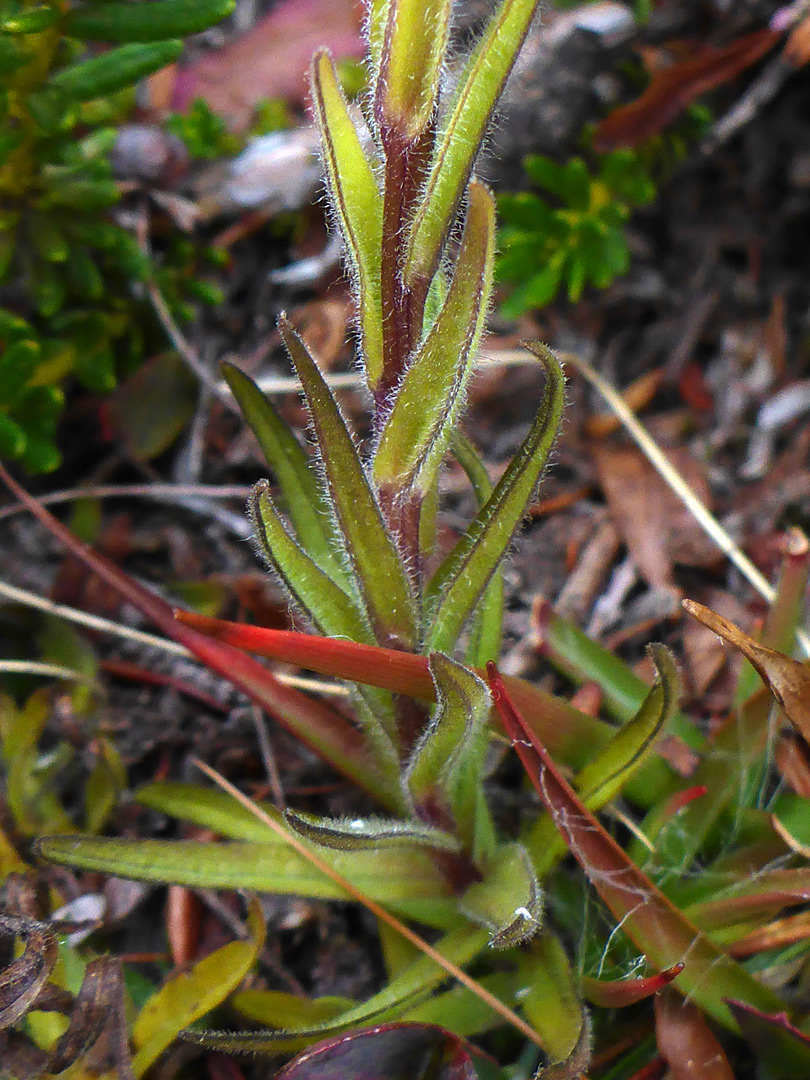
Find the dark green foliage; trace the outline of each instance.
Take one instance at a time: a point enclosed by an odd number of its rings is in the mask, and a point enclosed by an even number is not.
[[[629,269],[630,255],[623,228],[633,208],[653,202],[657,188],[642,157],[634,151],[621,149],[604,156],[593,173],[582,158],[573,158],[562,166],[543,156],[528,156],[525,161],[526,174],[544,193],[505,194],[499,198],[499,208],[504,224],[500,232],[501,255],[496,269],[500,281],[519,283],[502,307],[505,315],[512,316],[550,303],[561,289],[566,289],[570,301],[577,301],[588,283],[602,289]]]
[[[118,124],[130,109],[136,82],[177,59],[183,47],[179,37],[212,25],[232,9],[233,0],[185,0],[134,4],[94,2],[70,7],[48,0],[35,8],[4,0],[0,6],[0,455],[19,460],[32,473],[56,468],[61,458],[54,442],[66,376],[73,375],[93,392],[105,392],[144,355],[142,328],[151,322],[132,288],[156,271],[133,237],[109,214],[121,196],[109,162]],[[171,258],[162,274],[173,310],[181,318],[186,297],[217,301],[189,271],[194,259],[187,251],[181,260]],[[112,43],[112,48],[100,51],[85,41]]]

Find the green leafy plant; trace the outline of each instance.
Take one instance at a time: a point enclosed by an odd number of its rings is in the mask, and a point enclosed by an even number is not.
[[[193,4],[164,0],[143,4],[97,0],[77,5],[48,0],[38,5],[6,0],[0,6],[0,379],[0,456],[20,460],[30,472],[55,469],[60,459],[55,442],[56,423],[63,404],[62,382],[70,373],[95,392],[113,388],[117,374],[141,359],[145,347],[132,298],[132,287],[151,273],[151,265],[133,236],[112,219],[109,212],[121,198],[108,160],[118,124],[130,107],[138,80],[176,60],[183,46],[179,38],[212,25],[232,10],[234,0],[201,0]],[[96,41],[113,46],[97,52]]]
[[[807,554],[789,557],[760,647],[716,623],[756,666],[742,675],[736,710],[710,738],[678,711],[678,678],[673,659],[661,645],[649,650],[657,673],[651,686],[550,610],[542,614],[545,653],[573,682],[597,681],[604,694],[604,716],[594,717],[518,678],[501,678],[496,669],[503,598],[501,567],[545,465],[563,407],[563,372],[545,346],[532,344],[545,385],[538,413],[511,463],[495,485],[460,425],[465,392],[492,291],[494,224],[493,196],[470,173],[491,113],[535,10],[534,0],[503,0],[448,98],[439,94],[451,5],[448,0],[376,0],[368,10],[371,89],[365,112],[373,143],[362,139],[326,52],[312,61],[312,89],[334,219],[343,236],[356,299],[359,351],[372,405],[371,438],[361,447],[306,345],[284,317],[278,324],[309,410],[314,460],[252,381],[232,366],[224,373],[265,453],[274,480],[258,483],[250,502],[259,549],[318,634],[262,629],[172,611],[168,604],[84,545],[0,469],[14,494],[105,581],[375,799],[379,811],[337,820],[236,801],[229,794],[194,784],[163,781],[140,789],[138,804],[219,834],[221,842],[56,835],[39,839],[39,855],[72,868],[191,887],[238,888],[322,898],[362,897],[380,922],[387,981],[369,1000],[307,999],[256,987],[234,993],[261,944],[219,961],[217,987],[205,959],[196,964],[191,988],[178,973],[144,1005],[131,1032],[140,1077],[181,1029],[224,1001],[261,1030],[185,1032],[182,1037],[215,1050],[280,1053],[327,1041],[293,1066],[304,1079],[313,1061],[347,1049],[357,1028],[374,1025],[361,1039],[395,1039],[389,1020],[441,1025],[461,1037],[502,1028],[505,1011],[529,1045],[505,1039],[497,1044],[523,1077],[535,1073],[540,1046],[553,1076],[574,1077],[586,1069],[596,1039],[616,1078],[660,1073],[678,1054],[728,1064],[722,1041],[744,1034],[771,1077],[792,1080],[808,1075],[808,1003],[790,992],[791,980],[810,963],[809,938],[779,926],[778,914],[807,897],[808,871],[797,829],[808,800],[761,772],[772,702],[761,676],[806,740],[807,671],[778,651],[790,649],[807,580]],[[518,822],[497,813],[488,764],[501,739],[497,716],[541,797]],[[466,471],[480,506],[463,536],[445,550],[436,527],[439,471],[448,454]],[[248,651],[346,680],[356,686],[353,716],[280,683]],[[616,1038],[615,1010],[660,993],[654,1016],[631,1029],[629,1053]],[[699,764],[688,781],[658,752],[663,731],[689,745]],[[581,940],[590,882],[610,913]],[[402,918],[433,928],[438,940],[422,945]],[[582,945],[576,966],[569,961],[562,937]],[[584,873],[573,875],[565,859],[570,852]],[[464,977],[459,985],[445,986],[448,970]],[[458,970],[474,964],[477,981]],[[624,978],[641,964],[642,978]]]
[[[623,229],[634,207],[651,204],[658,190],[642,157],[634,150],[617,150],[602,157],[593,173],[582,158],[576,157],[561,165],[544,156],[530,155],[523,162],[528,176],[546,195],[529,192],[502,195],[497,202],[504,224],[500,231],[501,255],[497,266],[500,281],[518,283],[502,307],[508,317],[549,304],[563,287],[572,303],[579,300],[586,285],[604,288],[629,269],[630,254]]]

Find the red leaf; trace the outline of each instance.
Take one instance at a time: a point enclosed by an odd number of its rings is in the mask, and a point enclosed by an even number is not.
[[[596,1005],[607,1008],[618,1008],[632,1005],[656,993],[675,979],[683,971],[684,963],[679,963],[666,970],[651,976],[607,981],[594,978],[583,977],[581,981],[582,992],[586,999]]]
[[[428,701],[435,701],[435,690],[430,676],[427,657],[391,649],[290,631],[275,630],[215,619],[190,612],[175,610],[175,617],[183,623],[228,644],[277,661],[292,664],[324,675],[379,687]],[[607,740],[610,728],[520,678],[504,677],[504,681],[515,701],[523,711],[526,721],[550,749],[564,760],[583,763]]]
[[[549,754],[518,713],[494,664],[487,667],[493,698],[504,727],[562,838],[625,933],[661,971],[683,961],[684,967],[676,979],[679,990],[690,995],[707,1012],[733,1030],[737,1028],[724,998],[738,996],[754,1004],[769,1001],[778,1008],[779,998],[750,975],[696,928],[635,864],[578,797]],[[742,993],[728,991],[732,984],[741,988]]]
[[[649,85],[639,98],[613,111],[597,128],[593,142],[595,151],[603,153],[625,146],[633,147],[659,132],[670,123],[689,105],[703,94],[731,80],[770,51],[782,37],[781,33],[766,28],[741,37],[723,48],[707,47],[696,57],[673,65],[655,73]]]
[[[71,553],[150,619],[169,636],[187,647],[194,656],[212,670],[225,677],[290,731],[307,743],[336,768],[384,801],[387,795],[379,789],[378,779],[362,735],[336,710],[281,683],[255,660],[229,645],[218,642],[177,621],[169,604],[142,586],[112,562],[82,542],[21,487],[0,463],[0,478],[13,493],[47,529],[69,549]]]
[[[425,1024],[392,1023],[333,1037],[307,1049],[276,1074],[276,1080],[405,1080],[477,1080],[478,1075],[472,1058],[488,1060],[481,1052],[457,1036],[439,1027]]]
[[[720,1044],[697,1006],[680,998],[671,991],[664,991],[655,999],[656,1036],[659,1048],[669,1067],[673,1080],[735,1080],[729,1062]]]

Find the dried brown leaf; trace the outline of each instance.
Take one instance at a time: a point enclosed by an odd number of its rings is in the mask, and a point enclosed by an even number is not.
[[[761,645],[726,618],[691,600],[684,600],[683,605],[686,611],[742,652],[759,674],[788,718],[806,741],[810,744],[810,671],[804,664],[777,651]]]
[[[696,56],[655,72],[649,85],[640,97],[623,107],[614,110],[597,128],[593,142],[595,150],[602,153],[624,146],[635,146],[660,131],[701,95],[731,80],[762,57],[776,45],[782,36],[779,32],[766,28],[741,37],[722,48],[706,47]]]

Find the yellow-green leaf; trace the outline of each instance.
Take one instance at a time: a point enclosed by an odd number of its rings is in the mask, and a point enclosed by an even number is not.
[[[327,51],[319,51],[313,59],[311,73],[312,94],[317,122],[320,130],[328,184],[335,215],[346,245],[356,292],[364,370],[369,386],[373,388],[381,377],[383,360],[382,313],[380,299],[380,267],[382,236],[382,198],[374,172],[340,89],[333,62]]]
[[[491,288],[494,251],[495,212],[492,196],[484,185],[475,183],[470,186],[466,220],[452,282],[438,315],[410,364],[380,436],[374,459],[374,479],[381,488],[388,486],[401,494],[414,485],[422,495],[432,487],[460,413],[486,318]]]
[[[176,1037],[178,1033],[220,1004],[236,989],[253,966],[264,943],[266,927],[260,905],[254,897],[250,903],[248,922],[251,940],[228,943],[194,965],[190,971],[177,973],[145,1003],[135,1020],[132,1035],[136,1050],[132,1065],[136,1077],[140,1077]]]
[[[520,49],[538,5],[538,0],[503,0],[465,66],[449,108],[432,162],[426,188],[411,228],[405,275],[407,284],[431,278],[438,263],[443,244],[486,132],[493,110]]]
[[[450,0],[390,0],[376,88],[375,114],[382,131],[394,131],[407,142],[415,140],[428,124],[436,107],[441,69],[446,48],[451,6]]]

